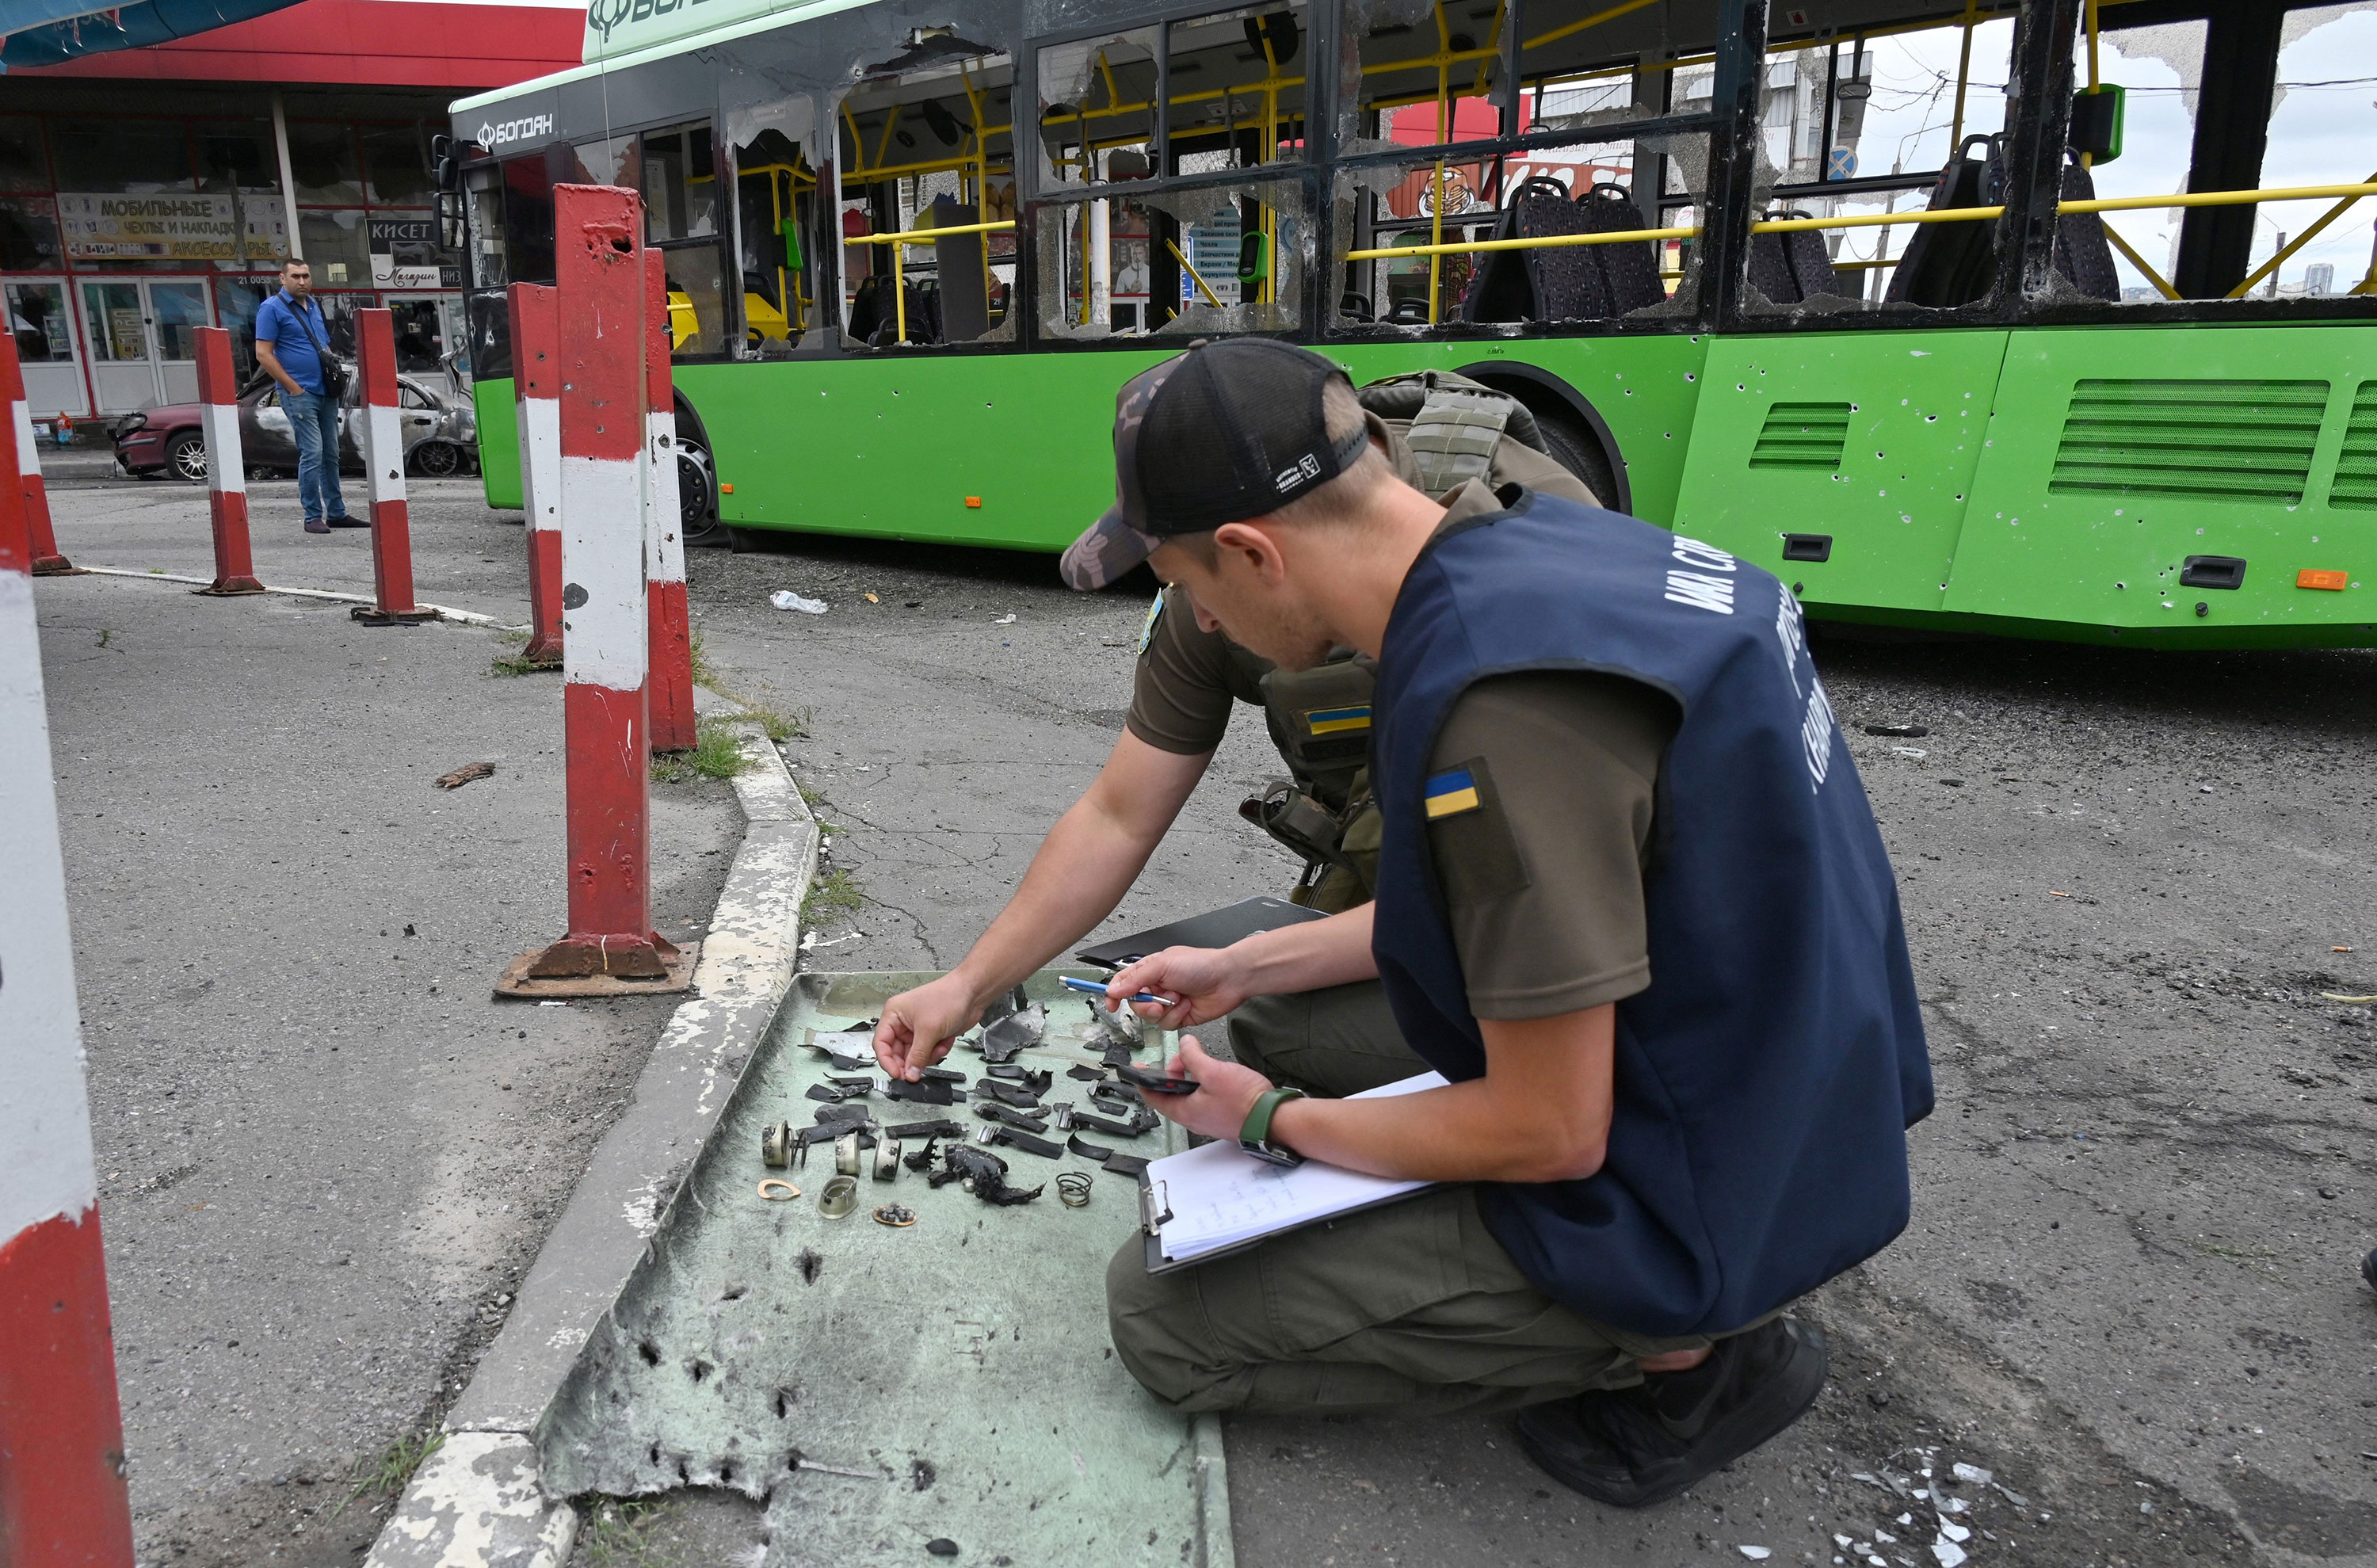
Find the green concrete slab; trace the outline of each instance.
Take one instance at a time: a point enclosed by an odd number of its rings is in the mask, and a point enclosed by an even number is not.
[[[1049,1185],[1037,1203],[1000,1209],[904,1169],[889,1184],[861,1174],[858,1213],[828,1221],[816,1203],[834,1171],[830,1143],[812,1147],[805,1168],[769,1170],[758,1154],[763,1127],[781,1119],[807,1125],[818,1106],[803,1093],[836,1069],[800,1041],[877,1014],[884,999],[929,975],[865,973],[802,976],[749,1064],[620,1299],[595,1331],[537,1430],[546,1487],[558,1494],[646,1494],[688,1485],[728,1487],[769,1503],[771,1565],[887,1562],[1228,1568],[1233,1557],[1219,1422],[1174,1413],[1143,1393],[1111,1353],[1102,1285],[1108,1258],[1135,1233],[1135,1184],[1069,1155],[1058,1161],[1002,1148],[1015,1186]],[[1046,1103],[1087,1103],[1065,1067],[1098,1059],[1085,1037],[1088,1011],[1046,971],[1027,987],[1052,1013],[1045,1041],[1016,1059],[1057,1073]],[[1185,1146],[1170,1124],[1133,1141],[1093,1138],[1151,1159]],[[945,1115],[973,1123],[972,1110],[879,1103],[877,1119],[891,1125]],[[1077,1210],[1058,1203],[1053,1177],[1074,1168],[1093,1171],[1090,1203]],[[804,1190],[795,1202],[766,1202],[756,1188],[767,1177],[788,1178]],[[919,1216],[904,1230],[875,1224],[873,1207],[896,1201]],[[982,1058],[962,1047],[948,1064],[979,1077]],[[933,1540],[955,1541],[956,1558],[927,1557]]]

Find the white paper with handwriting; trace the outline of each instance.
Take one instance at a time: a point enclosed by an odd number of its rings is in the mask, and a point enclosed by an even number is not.
[[[1158,1202],[1157,1213],[1170,1212],[1158,1229],[1159,1247],[1165,1259],[1178,1263],[1402,1195],[1433,1183],[1370,1176],[1309,1159],[1291,1170],[1256,1159],[1230,1141],[1219,1141],[1151,1162],[1146,1175]],[[1430,1071],[1350,1097],[1382,1097],[1446,1085],[1442,1075]]]

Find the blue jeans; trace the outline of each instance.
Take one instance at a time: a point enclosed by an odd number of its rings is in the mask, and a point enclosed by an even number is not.
[[[344,517],[347,513],[340,487],[340,409],[338,401],[315,392],[283,393],[282,401],[299,453],[298,484],[302,507],[306,521]]]

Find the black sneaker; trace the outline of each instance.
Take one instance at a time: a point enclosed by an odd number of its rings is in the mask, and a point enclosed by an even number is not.
[[[367,520],[355,517],[350,514],[341,513],[327,519],[328,528],[340,529],[367,528],[371,526]]]
[[[1796,1320],[1777,1319],[1753,1330],[1718,1341],[1705,1362],[1689,1371],[1649,1375],[1639,1388],[1595,1392],[1524,1409],[1516,1419],[1520,1446],[1539,1467],[1572,1490],[1614,1507],[1639,1508],[1665,1501],[1785,1430],[1810,1407],[1827,1376],[1828,1352],[1821,1332]]]

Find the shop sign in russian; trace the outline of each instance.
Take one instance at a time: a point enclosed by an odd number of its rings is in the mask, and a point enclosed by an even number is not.
[[[460,286],[459,258],[448,259],[438,249],[435,219],[393,219],[375,217],[368,221],[368,235],[374,284],[388,289],[429,290]]]
[[[56,198],[66,254],[77,258],[153,258],[205,260],[235,258],[240,253],[241,227],[233,198],[228,195],[132,195],[62,193]]]

